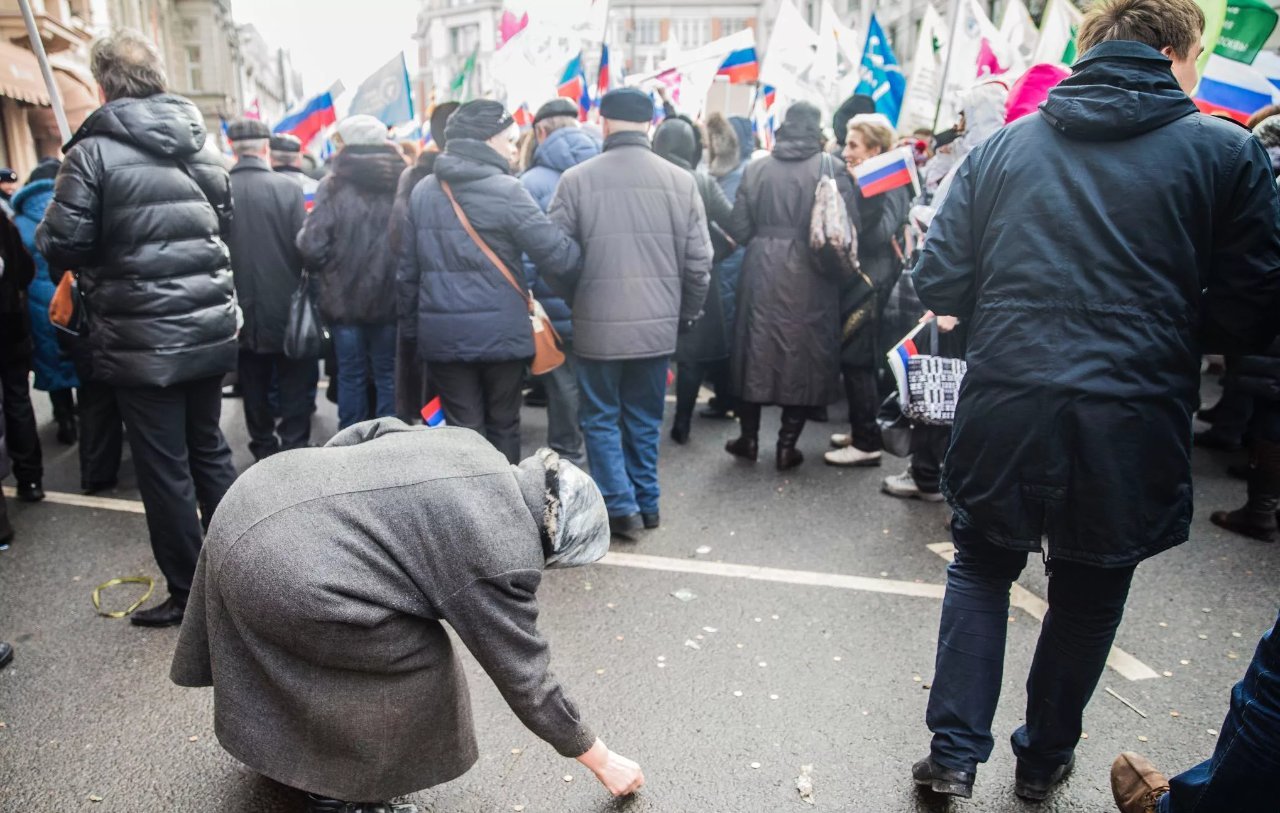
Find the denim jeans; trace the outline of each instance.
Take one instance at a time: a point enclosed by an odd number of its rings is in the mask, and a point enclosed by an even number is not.
[[[583,435],[579,420],[580,398],[577,377],[577,363],[573,355],[571,344],[566,342],[564,348],[566,362],[551,372],[538,377],[545,387],[547,398],[547,445],[563,458],[585,470],[587,461]]]
[[[331,326],[331,333],[338,364],[338,395],[339,429],[373,418],[395,415],[395,375],[396,325],[360,324],[336,324]],[[371,415],[367,389],[371,378],[376,391],[376,404]]]
[[[1229,710],[1222,726],[1214,753],[1210,759],[1170,780],[1170,791],[1157,804],[1157,813],[1211,813],[1215,811],[1247,811],[1273,809],[1275,802],[1274,778],[1280,774],[1280,621],[1279,617],[1274,628],[1263,635],[1244,677],[1232,690]]]
[[[997,547],[956,517],[953,521],[955,559],[949,567],[941,617],[935,675],[925,720],[933,735],[931,754],[937,763],[952,770],[972,771],[989,758],[994,745],[991,727],[1001,689],[1011,586],[1027,562],[1027,552]],[[1046,775],[1069,760],[1081,735],[1083,709],[1095,690],[1122,616],[1134,568],[1103,568],[1050,559],[1049,610],[1044,618],[1027,685],[1026,723],[1011,736],[1014,754],[1030,773]]]
[[[580,395],[580,418],[593,476],[604,497],[610,518],[658,511],[660,493],[657,465],[664,406],[668,360],[662,358],[610,361],[577,360]]]

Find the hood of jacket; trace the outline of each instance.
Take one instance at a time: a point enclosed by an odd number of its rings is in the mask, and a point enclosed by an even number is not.
[[[1050,91],[1048,100],[1041,105],[1041,113],[1050,125],[1070,138],[1087,141],[1120,141],[1147,133],[1197,111],[1196,106],[1178,84],[1171,71],[1171,61],[1150,46],[1138,42],[1116,40],[1102,43],[1089,50],[1074,66],[1072,75]]]
[[[472,139],[454,138],[449,141],[444,152],[436,160],[433,173],[442,180],[453,183],[466,183],[498,175],[510,174],[510,164],[484,142]]]
[[[750,120],[739,116],[729,117],[729,122],[734,128],[738,138],[740,162],[745,162],[749,161],[756,148],[754,131]]]
[[[157,94],[146,98],[123,98],[106,103],[87,118],[65,147],[64,151],[84,139],[93,136],[105,136],[133,144],[157,156],[184,158],[194,155],[203,148],[207,135],[202,115],[193,103],[182,97],[170,94]]]
[[[26,184],[12,198],[11,205],[17,217],[28,218],[36,222],[41,220],[54,192],[54,180],[43,179]]]
[[[653,151],[670,162],[687,170],[691,170],[696,163],[695,154],[697,147],[693,128],[685,121],[674,118],[668,118],[659,125],[653,137]]]
[[[406,163],[398,147],[390,143],[373,145],[347,145],[333,158],[332,173],[335,178],[366,191],[394,195],[401,174],[406,167]]]
[[[709,172],[719,179],[735,170],[742,160],[738,132],[736,126],[720,114],[714,114],[707,119],[705,125],[709,158]]]
[[[545,167],[558,173],[562,173],[575,166],[599,154],[601,150],[601,143],[588,132],[576,127],[566,127],[552,132],[535,150],[533,165]]]

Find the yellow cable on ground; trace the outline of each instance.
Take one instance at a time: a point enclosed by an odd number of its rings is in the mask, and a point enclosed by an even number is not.
[[[154,581],[152,577],[144,576],[131,576],[114,578],[95,587],[92,593],[92,602],[96,612],[102,616],[110,618],[123,618],[134,612],[148,600],[154,591]],[[144,595],[123,611],[102,611],[100,600],[100,593],[103,589],[123,584],[145,584],[147,588]]]

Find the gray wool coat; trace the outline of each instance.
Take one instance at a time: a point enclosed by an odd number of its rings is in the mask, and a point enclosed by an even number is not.
[[[522,723],[566,757],[580,757],[596,740],[548,667],[549,646],[537,629],[537,592],[544,565],[542,540],[546,508],[546,471],[537,463],[513,468],[481,435],[460,428],[412,429],[392,418],[351,426],[323,448],[295,450],[263,461],[246,472],[227,493],[209,528],[170,673],[179,686],[214,686],[215,733],[226,751],[253,769],[285,785],[344,800],[382,800],[452,780],[469,770],[478,757],[465,675],[442,622],[448,624],[485,669]]]

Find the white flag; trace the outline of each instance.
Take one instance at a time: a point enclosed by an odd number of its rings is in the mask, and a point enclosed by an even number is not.
[[[1048,0],[1042,21],[1038,45],[1033,60],[1034,64],[1046,63],[1071,65],[1076,60],[1076,35],[1079,27],[1083,20],[1083,16],[1070,0]]]
[[[829,0],[823,1],[818,34],[819,38],[810,75],[811,80],[821,88],[828,104],[834,108],[853,93],[859,82],[857,66],[863,41],[854,30],[843,23]]]
[[[919,35],[915,49],[912,67],[899,124],[900,132],[910,132],[916,129],[933,128],[940,90],[941,77],[946,51],[946,43],[949,33],[941,17],[932,5],[926,5]]]
[[[811,28],[789,0],[782,0],[771,32],[767,50],[761,70],[760,83],[773,86],[791,101],[807,100],[822,105],[826,103],[820,87],[811,77],[820,36]]]
[[[1003,12],[999,31],[1003,39],[1011,47],[1014,64],[1010,68],[1010,73],[1021,76],[1033,63],[1039,39],[1039,33],[1030,14],[1022,0],[1008,0]]]
[[[1006,73],[1013,60],[1011,53],[1013,49],[1009,46],[976,0],[959,0],[958,9],[960,15],[956,41],[951,43],[947,51],[946,86],[943,90],[941,112],[938,123],[939,127],[948,127],[957,121],[960,95],[975,85],[980,77]]]

